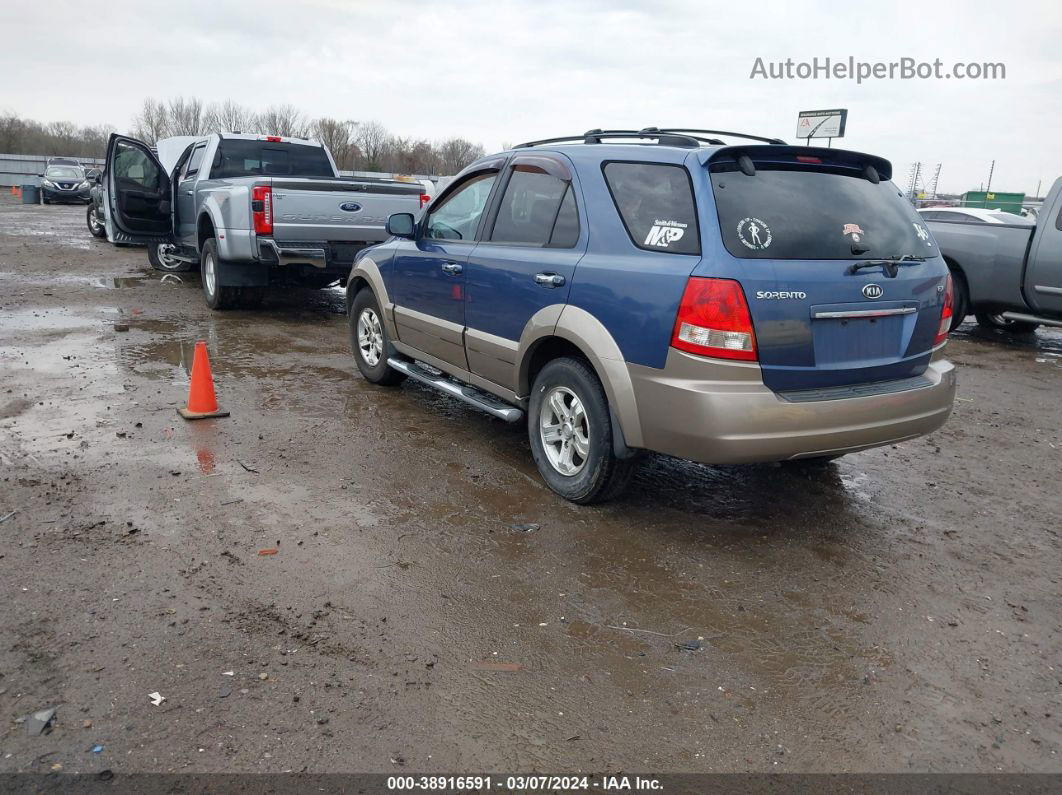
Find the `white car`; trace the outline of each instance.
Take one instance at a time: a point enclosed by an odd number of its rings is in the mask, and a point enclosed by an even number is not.
[[[919,209],[918,211],[926,220],[977,223],[1021,225],[1029,226],[1035,224],[1035,219],[999,210],[991,209],[960,207],[933,207]]]

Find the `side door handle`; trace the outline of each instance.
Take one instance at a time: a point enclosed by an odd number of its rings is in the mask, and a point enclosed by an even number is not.
[[[559,274],[542,272],[535,275],[534,278],[535,283],[541,286],[552,288],[563,286],[565,283],[565,277]]]
[[[443,271],[448,274],[455,275],[462,273],[463,269],[462,265],[458,263],[450,261],[447,261],[441,266]]]
[[[194,191],[192,190],[186,190],[184,193],[189,196],[194,195]]]

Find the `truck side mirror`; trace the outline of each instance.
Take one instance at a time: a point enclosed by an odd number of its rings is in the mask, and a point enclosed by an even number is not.
[[[409,213],[396,213],[389,216],[386,226],[386,230],[390,235],[401,238],[413,239],[415,231],[415,223],[413,214]]]

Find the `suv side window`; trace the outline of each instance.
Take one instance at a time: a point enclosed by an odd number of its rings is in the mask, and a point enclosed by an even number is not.
[[[1055,226],[1057,230],[1062,231],[1062,209],[1061,207],[1056,219]]]
[[[495,242],[532,246],[573,247],[578,238],[578,217],[569,182],[547,173],[538,167],[529,165],[516,165],[513,170],[500,204],[490,239]]]
[[[473,240],[481,217],[497,176],[497,172],[487,172],[472,176],[439,205],[432,208],[427,216],[425,226],[425,237],[430,239],[449,240]]]
[[[690,176],[685,167],[671,164],[613,161],[603,164],[602,169],[613,200],[634,245],[641,249],[681,254],[700,254],[699,232]]]

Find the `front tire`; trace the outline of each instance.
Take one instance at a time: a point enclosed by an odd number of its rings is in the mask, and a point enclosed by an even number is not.
[[[352,346],[357,366],[363,377],[371,383],[386,386],[396,385],[405,380],[406,375],[392,368],[386,361],[393,352],[377,299],[371,289],[366,287],[360,290],[355,297],[349,313],[349,325]]]
[[[220,277],[221,263],[218,257],[216,241],[211,238],[204,243],[201,254],[202,280],[202,287],[207,306],[213,310],[224,311],[238,306],[240,301],[240,288],[234,287],[224,287],[219,285]]]
[[[161,243],[147,245],[148,258],[150,263],[154,269],[165,272],[184,272],[192,269],[192,263],[176,258],[169,254],[166,250],[168,244]]]
[[[95,205],[90,203],[87,210],[86,222],[91,235],[96,238],[106,238],[106,233],[105,224],[98,218]]]
[[[533,457],[541,475],[551,489],[567,500],[580,504],[600,503],[614,498],[626,487],[636,466],[635,459],[618,460],[613,451],[612,427],[607,398],[599,379],[585,361],[574,358],[560,358],[547,363],[535,378],[529,403],[528,428]]]
[[[983,328],[1006,331],[1015,334],[1030,334],[1036,331],[1040,324],[1031,322],[1010,320],[997,313],[983,312],[976,312],[977,323]]]

